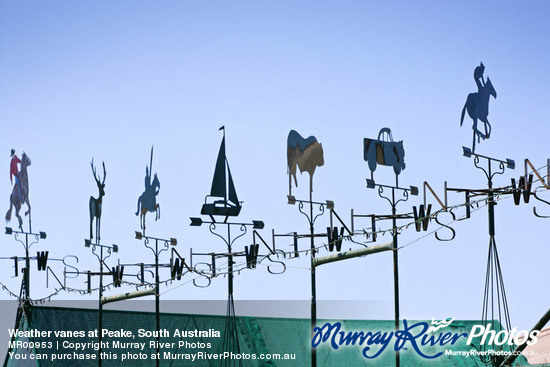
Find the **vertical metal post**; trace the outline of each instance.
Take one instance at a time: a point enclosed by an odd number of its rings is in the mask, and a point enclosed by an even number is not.
[[[26,244],[25,242],[26,258],[26,267],[24,276],[25,284],[25,298],[26,300],[30,299],[30,264],[29,251],[28,234],[25,234]]]
[[[231,253],[232,252],[231,239],[230,230],[230,226],[229,224],[227,225],[228,231],[228,301],[234,302],[233,301],[233,257]]]
[[[396,189],[392,188],[392,217],[393,239],[393,249],[394,247],[393,256],[394,284],[394,293],[395,323],[395,330],[398,331],[399,329],[399,287],[398,264],[398,253],[397,249],[398,245],[398,241],[397,226],[395,194],[395,190]],[[400,355],[399,351],[396,351],[396,367],[400,367]]]
[[[103,293],[103,248],[104,247],[100,246],[100,276],[99,299],[99,304],[98,337],[99,344],[98,353],[98,366],[102,367],[102,355],[101,357],[102,351],[102,320],[103,306],[101,301]],[[99,245],[99,240],[97,240],[97,244]],[[96,232],[96,239],[97,237],[97,230]]]
[[[159,273],[159,262],[158,243],[158,239],[155,239],[155,281],[156,285],[155,290],[155,305],[156,327],[157,331],[156,342],[157,340],[156,347],[156,354],[157,352],[156,365],[158,367],[159,365],[159,345],[160,339],[159,341],[160,327],[160,296]]]
[[[311,336],[313,339],[313,330],[316,326],[316,321],[317,317],[316,312],[316,272],[314,263],[315,257],[314,231],[313,214],[313,210],[312,191],[310,186],[310,226],[310,233],[311,267]],[[311,366],[316,367],[317,363],[316,362],[316,348],[311,347]]]
[[[489,234],[492,238],[495,234],[494,215],[494,197],[493,193],[492,188],[493,187],[491,173],[492,175],[491,168],[491,162],[489,159],[489,173],[488,186],[489,190],[488,195],[488,205],[489,227]]]

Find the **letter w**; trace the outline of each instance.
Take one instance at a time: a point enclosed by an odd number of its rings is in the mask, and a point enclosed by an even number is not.
[[[178,258],[175,258],[175,260],[171,259],[170,264],[171,275],[172,279],[174,279],[181,280],[184,264],[185,263]]]
[[[114,287],[121,287],[123,276],[124,266],[118,265],[112,269],[113,283]]]
[[[37,252],[37,261],[38,271],[42,270],[46,270],[47,265],[48,253],[50,252],[46,251],[45,252],[41,251],[43,252]]]
[[[250,268],[256,268],[256,265],[259,248],[259,244],[251,244],[249,250],[248,246],[245,246],[245,254],[247,262],[247,267]]]
[[[422,230],[427,231],[430,219],[430,214],[432,205],[428,204],[426,213],[424,205],[420,205],[420,207],[418,211],[416,207],[417,206],[413,206],[413,212],[415,224],[416,231],[419,232]]]
[[[342,227],[339,235],[338,230],[337,226],[333,228],[332,233],[330,227],[327,227],[327,233],[329,250],[331,253],[334,249],[334,247],[336,247],[336,251],[340,251],[341,249],[342,240],[344,232],[344,228]]]
[[[524,202],[528,204],[530,197],[533,178],[533,174],[529,175],[526,185],[525,176],[521,176],[519,180],[518,188],[516,188],[516,182],[514,178],[511,179],[511,183],[514,201],[515,205],[520,205],[521,194],[523,191]]]

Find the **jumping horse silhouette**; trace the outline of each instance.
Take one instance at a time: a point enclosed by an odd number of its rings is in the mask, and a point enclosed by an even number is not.
[[[470,93],[462,110],[460,126],[462,126],[466,110],[473,121],[473,139],[472,152],[475,152],[475,146],[476,134],[479,142],[480,138],[489,139],[491,131],[491,126],[487,118],[489,113],[489,102],[490,96],[493,96],[496,100],[497,94],[489,78],[488,77],[486,83],[482,85],[478,93]],[[477,127],[478,119],[484,123],[485,134],[482,133]]]

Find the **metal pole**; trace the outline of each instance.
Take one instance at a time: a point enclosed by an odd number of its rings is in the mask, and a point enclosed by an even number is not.
[[[228,232],[228,268],[228,300],[232,300],[230,301],[233,302],[233,271],[232,250],[231,243],[230,230],[230,226],[231,225],[227,224]]]
[[[157,340],[156,347],[156,354],[157,352],[156,365],[158,367],[159,365],[159,345],[160,339],[159,341],[160,327],[160,293],[159,276],[159,272],[158,265],[159,267],[158,244],[158,239],[155,239],[155,281],[156,285],[155,290],[155,304],[156,326],[157,331],[156,342]],[[152,165],[152,160],[151,163]]]
[[[102,298],[102,303],[104,304],[135,298],[146,296],[154,295],[156,291],[155,288],[151,288],[147,289],[133,292],[130,292],[113,296],[105,297]]]
[[[314,229],[313,216],[313,205],[312,198],[311,181],[310,183],[310,221],[310,236],[311,241],[310,245],[311,255],[311,336],[313,339],[313,330],[316,326],[316,321],[317,317],[316,312],[316,282],[315,259]],[[311,366],[316,367],[316,348],[311,347]]]
[[[26,267],[24,276],[25,282],[25,299],[28,300],[30,299],[30,265],[29,250],[28,235],[29,234],[25,233],[26,242],[25,246],[26,254]]]
[[[398,264],[398,253],[397,249],[398,245],[398,237],[397,232],[396,213],[395,190],[396,189],[392,188],[392,214],[393,236],[393,250],[394,284],[394,296],[395,318],[395,330],[398,331],[399,329],[399,287]],[[399,351],[396,351],[396,367],[400,367],[400,355]]]
[[[528,337],[525,342],[516,347],[513,354],[509,355],[507,359],[502,362],[501,366],[511,366],[512,364],[522,351],[526,348],[527,344],[532,338]],[[540,331],[546,324],[550,319],[550,310],[549,308],[543,316],[531,330],[529,334],[530,336],[532,331]]]
[[[314,266],[317,267],[324,264],[335,262],[368,255],[385,251],[393,250],[393,241],[388,243],[371,246],[366,248],[358,249],[317,258],[314,261]]]
[[[98,366],[102,367],[102,355],[101,357],[102,349],[102,320],[103,306],[101,301],[103,293],[103,248],[104,247],[100,246],[100,276],[99,299],[99,318],[98,325],[99,323],[98,338],[99,343],[98,354]],[[99,240],[97,240],[97,244],[99,245]],[[96,232],[96,239],[97,237],[97,230]]]

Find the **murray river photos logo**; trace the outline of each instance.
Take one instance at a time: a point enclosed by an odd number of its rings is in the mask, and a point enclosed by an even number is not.
[[[491,329],[491,325],[474,325],[469,333],[454,333],[443,330],[454,322],[454,318],[438,321],[432,320],[431,325],[426,322],[419,322],[412,324],[403,319],[403,329],[395,331],[343,331],[341,322],[326,323],[321,327],[313,328],[312,348],[316,348],[322,343],[327,343],[335,350],[347,345],[358,345],[363,347],[361,352],[364,358],[374,359],[384,352],[389,346],[393,344],[393,351],[412,349],[420,356],[427,359],[434,359],[444,355],[443,351],[430,355],[423,352],[423,346],[438,346],[453,345],[462,338],[467,338],[466,345],[474,345],[473,338],[481,338],[480,344],[501,346],[505,344],[512,345],[519,345],[525,343],[531,345],[536,343],[539,331],[529,331],[523,330],[518,332],[516,327],[509,331],[505,330],[496,331]]]

